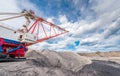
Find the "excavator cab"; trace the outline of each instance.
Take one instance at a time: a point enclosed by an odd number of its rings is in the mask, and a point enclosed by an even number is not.
[[[29,43],[35,43],[37,40],[37,36],[30,33],[23,33],[25,34],[21,34],[18,39],[20,42]]]
[[[37,39],[37,36],[28,32],[28,30],[27,25],[23,25],[23,27],[17,31],[21,32],[20,33],[19,38],[18,36],[18,40],[21,42],[28,43],[35,43]]]

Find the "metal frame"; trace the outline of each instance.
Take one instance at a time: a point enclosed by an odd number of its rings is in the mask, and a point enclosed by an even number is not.
[[[47,21],[40,18],[36,20],[33,24],[28,30],[28,33],[29,31],[32,35],[36,30],[37,32],[37,36],[38,36],[40,32],[39,31],[39,30],[43,30],[43,32],[45,36],[44,38],[40,38],[40,40],[38,37],[36,43],[44,41],[57,36],[67,33],[69,31],[66,31],[66,30],[62,28]],[[49,34],[47,34],[44,26],[43,23],[47,25],[48,26],[49,26],[51,27],[47,29],[51,30],[49,32]],[[59,31],[58,33],[55,29],[58,29]],[[51,33],[54,33],[54,35],[51,35]],[[41,28],[40,29],[40,27],[41,27]]]

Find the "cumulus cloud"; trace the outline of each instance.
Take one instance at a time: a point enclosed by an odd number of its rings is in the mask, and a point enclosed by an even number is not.
[[[6,0],[0,0],[0,3],[1,7],[0,8],[0,12],[16,12],[14,11],[19,12],[21,11],[18,6],[17,3],[17,1],[15,0],[10,0],[4,1]]]
[[[52,23],[54,23],[53,19],[55,18],[53,17],[49,17],[51,18],[47,18],[47,22],[48,21]]]
[[[59,21],[63,24],[68,22],[67,17],[66,19],[66,15],[62,15],[62,17],[60,14],[59,19]]]
[[[0,9],[0,13],[19,13],[23,10],[18,6],[18,1],[16,0],[7,0],[7,2],[4,0],[0,0],[0,5],[1,5]],[[4,25],[8,25],[13,27],[17,29],[21,27],[22,25],[23,27],[23,23],[24,25],[26,21],[24,17],[20,17],[20,18],[13,19],[4,21],[0,21],[6,24]],[[0,15],[0,19],[11,17],[15,16],[17,15]]]
[[[118,34],[117,33],[120,29],[120,18],[118,19],[114,22],[112,22],[114,23],[110,25],[106,30],[103,35],[104,35],[105,38],[107,38],[111,36]]]
[[[39,45],[39,49],[49,49],[59,51],[63,51],[68,50],[78,52],[87,52],[94,51],[105,50],[103,51],[120,50],[118,49],[120,46],[120,24],[120,4],[119,6],[120,1],[112,0],[108,1],[104,0],[72,0],[73,3],[69,3],[73,5],[74,6],[70,6],[73,10],[74,8],[73,12],[72,10],[67,7],[69,7],[68,3],[65,4],[65,1],[64,3],[65,6],[61,5],[62,1],[56,1],[56,4],[54,4],[54,8],[56,6],[57,9],[53,9],[55,10],[52,9],[53,7],[51,3],[47,3],[49,7],[50,8],[46,11],[44,7],[44,11],[45,10],[43,13],[42,9],[38,8],[40,6],[35,5],[35,4],[28,0],[21,0],[16,2],[15,0],[7,0],[10,1],[6,7],[5,5],[6,10],[11,3],[12,5],[10,11],[18,11],[21,9],[33,9],[37,15],[44,18],[45,16],[47,20],[51,22],[56,23],[54,20],[58,21],[61,24],[57,25],[69,31],[69,33],[58,37],[35,45],[33,47],[37,48]],[[52,16],[48,16],[51,10],[51,8],[54,12],[52,12]],[[77,20],[75,19],[77,21],[72,22],[72,20],[68,20],[70,19],[74,19],[76,16]],[[78,41],[81,43],[77,46],[75,44],[75,42]],[[57,6],[55,5],[59,3],[61,3]],[[2,7],[0,7],[0,11],[2,9],[3,11]],[[47,15],[43,14],[46,12]],[[62,14],[61,10],[62,11],[64,12]],[[5,3],[5,1],[3,0],[4,2],[2,3]],[[65,10],[67,11],[63,11],[63,10]],[[53,15],[54,13],[55,15],[55,16]],[[66,8],[64,9],[61,8]],[[51,0],[50,2],[52,2]],[[57,10],[59,9],[59,11]],[[68,11],[69,10],[71,11]],[[56,16],[57,15],[59,16]]]
[[[93,5],[93,7],[90,7],[96,12],[98,13],[96,14],[102,14],[109,13],[114,11],[119,10],[120,6],[120,4],[119,6],[120,1],[112,0],[108,1],[104,0],[98,0],[100,1],[96,0],[90,0],[90,3],[94,4]]]
[[[20,9],[24,10],[23,9],[29,10],[33,10],[35,13],[36,14],[41,17],[45,17],[44,16],[43,12],[39,9],[38,8],[35,4],[31,3],[30,0],[19,0],[17,1],[17,5]]]
[[[67,44],[69,44],[69,42],[73,41],[80,40],[81,44],[81,45],[77,46],[73,46],[76,48],[75,51],[83,51],[81,50],[88,51],[99,51],[97,50],[106,51],[115,50],[119,50],[118,48],[120,44],[120,43],[117,42],[120,41],[119,37],[120,35],[119,36],[120,31],[119,24],[120,26],[119,21],[120,23],[119,19],[120,15],[119,16],[120,11],[119,6],[120,8],[119,4],[120,2],[117,3],[118,2],[114,0],[108,1],[110,2],[103,0],[99,1],[95,0],[90,0],[89,4],[90,3],[92,4],[90,8],[89,6],[90,9],[94,10],[94,11],[97,15],[96,17],[98,18],[94,19],[90,22],[86,20],[80,20],[76,22],[72,23],[70,22],[64,23],[59,26],[61,26],[65,28],[70,31],[69,34],[68,36],[67,34],[67,38],[71,38],[71,40],[69,40]],[[116,3],[117,4],[113,6],[114,7],[110,7],[114,4],[112,3]],[[78,8],[77,2],[77,0],[75,4],[77,5]],[[67,39],[63,40],[66,41],[66,40]]]

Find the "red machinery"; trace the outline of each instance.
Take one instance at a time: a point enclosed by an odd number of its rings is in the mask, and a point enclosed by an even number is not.
[[[32,10],[28,11],[25,10],[20,13],[0,13],[0,15],[15,15],[15,16],[7,18],[0,19],[0,21],[3,21],[11,19],[18,18],[24,16],[27,20],[26,24],[23,25],[24,28],[23,29],[15,30],[5,26],[6,25],[0,25],[0,27],[10,30],[15,32],[16,33],[14,34],[19,33],[18,41],[13,40],[4,38],[0,38],[0,59],[7,58],[24,58],[25,53],[27,49],[25,48],[28,46],[44,41],[49,39],[63,34],[69,32],[64,29],[56,25],[41,18],[35,15],[33,11]],[[30,20],[36,21],[31,25],[30,24]]]
[[[25,54],[25,50],[27,50],[25,45],[17,41],[12,40],[3,38],[0,38],[0,50],[1,54],[0,57],[2,58],[6,58],[6,57],[8,53],[9,57],[14,58],[18,57],[18,58],[22,57],[23,58]]]

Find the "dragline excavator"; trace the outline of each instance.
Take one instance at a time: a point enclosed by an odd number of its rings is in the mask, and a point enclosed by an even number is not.
[[[2,33],[0,36],[0,60],[9,60],[9,62],[12,58],[12,60],[17,59],[15,60],[25,59],[25,52],[27,51],[27,47],[37,43],[42,42],[51,38],[67,33],[68,31],[52,23],[47,21],[40,17],[36,15],[35,14],[32,10],[26,11],[28,10],[23,10],[22,12],[18,13],[0,13],[0,15],[6,15],[6,16],[10,15],[11,17],[4,18],[0,18],[0,22],[5,21],[11,20],[12,19],[16,19],[22,17],[24,17],[26,19],[26,23],[24,24],[23,25],[21,29],[16,29],[18,30],[9,27],[4,24],[0,24],[0,28],[4,28],[4,29],[9,30],[14,32],[15,33],[10,36],[12,36],[16,34],[19,34],[15,36],[19,36],[17,38],[17,40],[12,39],[1,37]],[[5,35],[8,35],[4,33],[6,32],[1,32]],[[31,21],[33,22],[31,25]],[[7,32],[8,34],[10,33],[8,32]],[[3,29],[0,29],[1,30]]]

